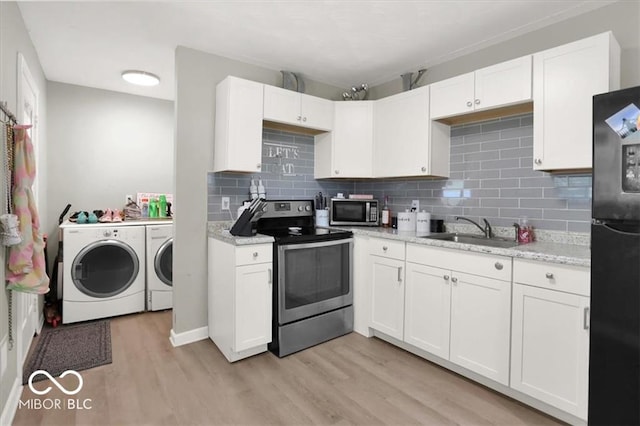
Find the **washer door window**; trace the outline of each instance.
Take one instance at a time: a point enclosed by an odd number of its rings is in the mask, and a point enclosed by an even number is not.
[[[157,252],[155,257],[154,266],[156,274],[161,281],[168,286],[172,286],[172,250],[173,240],[174,239],[170,238],[161,245]]]
[[[98,298],[106,298],[115,296],[127,290],[138,276],[139,270],[139,258],[129,245],[117,240],[101,240],[87,246],[79,252],[73,262],[71,270],[71,277],[74,284],[83,294]]]

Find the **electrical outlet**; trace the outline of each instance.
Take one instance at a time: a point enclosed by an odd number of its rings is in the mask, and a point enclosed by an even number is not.
[[[129,194],[124,197],[126,197],[125,200],[125,205],[128,204],[129,200],[129,199],[133,200],[133,196],[130,194]]]
[[[221,210],[229,210],[230,208],[230,197],[222,197],[221,202],[222,203]]]
[[[412,200],[411,206],[412,210],[414,207],[416,211],[419,211],[420,209],[420,204],[419,200]]]

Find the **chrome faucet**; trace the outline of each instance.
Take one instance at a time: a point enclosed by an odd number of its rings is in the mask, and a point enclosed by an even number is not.
[[[455,216],[455,220],[464,220],[470,222],[481,230],[485,236],[485,238],[492,238],[493,234],[491,226],[486,218],[483,218],[483,220],[485,225],[484,229],[481,225],[474,221],[468,218],[459,216]]]

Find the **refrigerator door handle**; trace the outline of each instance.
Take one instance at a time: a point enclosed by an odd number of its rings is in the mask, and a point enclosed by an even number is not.
[[[625,235],[636,236],[640,235],[640,234],[634,232],[630,232],[619,229],[611,225],[612,224],[603,223],[602,225],[609,230],[610,230],[617,233]]]
[[[584,330],[588,330],[590,325],[589,316],[589,312],[590,308],[588,306],[584,308],[583,315],[583,328]]]

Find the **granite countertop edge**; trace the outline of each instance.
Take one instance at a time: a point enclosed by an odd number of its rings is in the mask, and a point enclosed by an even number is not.
[[[341,229],[349,229],[356,235],[360,235],[394,240],[430,246],[474,252],[507,256],[519,259],[524,259],[576,266],[590,267],[591,262],[590,255],[590,250],[589,246],[544,242],[536,242],[515,246],[511,248],[501,248],[472,244],[466,244],[457,242],[417,237],[413,231],[404,233],[393,229],[344,227]]]
[[[274,238],[266,235],[258,234],[249,237],[237,236],[231,235],[228,229],[232,223],[229,222],[209,222],[207,228],[208,232],[207,233],[208,237],[213,238],[237,246],[259,244],[266,244],[274,242]]]
[[[384,228],[338,227],[331,227],[338,229],[346,229],[351,231],[356,235],[375,237],[436,247],[488,254],[507,256],[516,259],[523,259],[575,266],[590,267],[591,261],[589,247],[583,245],[565,244],[549,242],[536,242],[520,245],[510,248],[502,248],[425,238],[416,236],[415,232],[400,232],[394,229]],[[259,234],[249,237],[232,236],[228,229],[232,223],[227,221],[208,222],[208,236],[227,243],[239,246],[246,245],[272,243],[275,239],[270,236]]]

